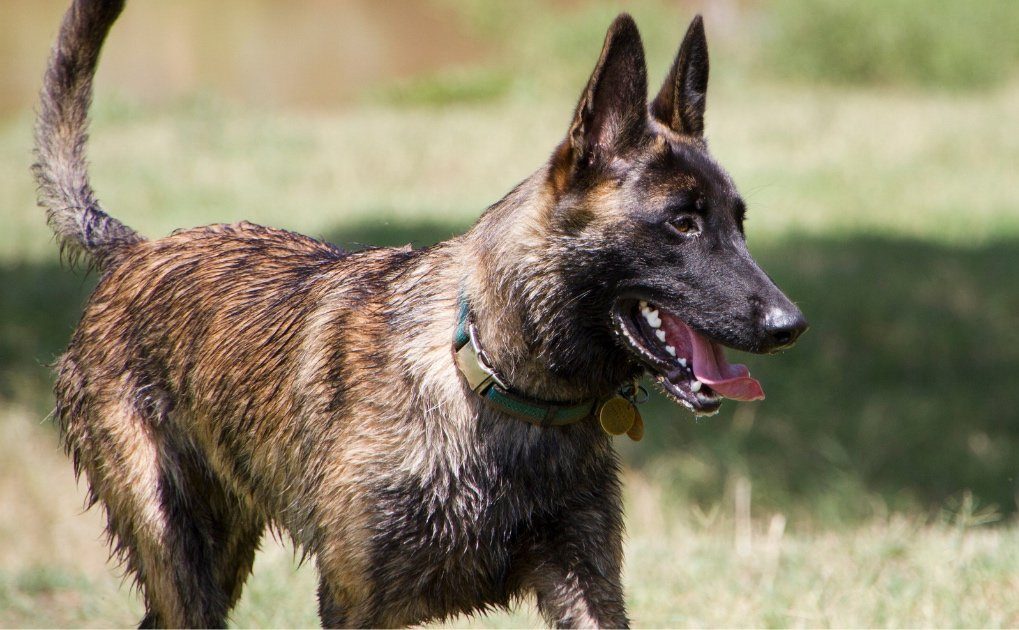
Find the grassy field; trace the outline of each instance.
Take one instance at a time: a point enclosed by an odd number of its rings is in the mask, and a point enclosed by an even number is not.
[[[982,527],[984,517],[967,504],[932,521],[898,514],[875,518],[857,527],[815,528],[797,525],[778,512],[748,520],[743,509],[754,490],[748,479],[734,479],[733,489],[709,510],[678,508],[666,489],[643,474],[631,470],[626,476],[628,527],[626,582],[634,625],[649,627],[789,627],[871,627],[875,626],[1014,627],[1019,621],[1019,527]],[[102,525],[96,512],[76,513],[82,500],[63,457],[36,418],[7,413],[0,427],[0,492],[6,507],[0,514],[0,540],[13,541],[0,547],[0,625],[7,627],[131,626],[142,616],[137,596],[104,563],[105,551],[97,535]],[[312,566],[295,567],[292,549],[268,538],[232,623],[237,627],[309,627],[317,625],[314,570]],[[474,627],[535,627],[543,624],[531,605],[525,601],[511,614],[501,613],[453,624]]]
[[[1019,149],[1019,82],[995,65],[976,88],[928,89],[929,76],[893,89],[887,75],[809,84],[791,74],[797,63],[765,73],[752,58],[768,42],[721,30],[707,120],[712,149],[749,201],[749,248],[814,324],[794,351],[778,357],[743,357],[769,393],[763,404],[725,406],[720,416],[699,422],[657,398],[649,404],[643,443],[617,442],[625,460],[629,534],[626,579],[632,617],[644,626],[1018,626],[1019,584],[1019,387],[1019,197],[1015,188]],[[375,88],[356,104],[333,110],[264,109],[203,93],[153,106],[100,84],[91,149],[95,187],[108,210],[149,236],[182,227],[243,219],[305,232],[344,245],[432,243],[460,231],[543,160],[562,134],[613,9],[604,3],[568,14],[568,21],[532,23],[474,3],[458,9],[480,33],[498,34],[502,61]],[[140,601],[106,563],[98,512],[79,513],[82,497],[48,421],[50,376],[46,367],[66,342],[94,279],[61,268],[29,178],[31,116],[27,109],[0,122],[0,514],[0,626],[126,626],[140,619]],[[237,626],[315,626],[313,566],[294,570],[292,550],[268,539],[234,621]],[[687,13],[639,2],[631,9],[645,27],[652,81],[664,75]],[[526,602],[513,614],[456,622],[484,626],[539,625]],[[930,66],[931,77],[956,76],[951,68]]]

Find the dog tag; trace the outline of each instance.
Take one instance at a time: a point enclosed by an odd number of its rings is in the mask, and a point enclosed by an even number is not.
[[[634,408],[634,420],[632,425],[627,432],[628,437],[635,442],[641,441],[644,435],[644,423],[641,415],[638,409]]]
[[[634,423],[636,412],[634,405],[621,396],[615,396],[602,404],[599,414],[599,420],[604,432],[614,436],[621,435],[630,430]]]

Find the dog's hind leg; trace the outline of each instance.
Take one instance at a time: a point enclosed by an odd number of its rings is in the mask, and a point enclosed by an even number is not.
[[[226,525],[223,535],[223,543],[215,549],[212,560],[216,578],[227,598],[227,612],[240,600],[244,585],[251,572],[255,556],[265,529],[265,521],[258,517],[236,514],[223,520]]]
[[[255,555],[264,530],[264,521],[259,517],[241,512],[235,507],[240,501],[208,476],[204,466],[185,455],[181,467],[182,478],[164,481],[162,508],[167,518],[167,527],[161,541],[164,553],[150,558],[158,572],[165,577],[155,591],[146,590],[147,615],[141,624],[151,623],[158,626],[177,625],[196,627],[225,627],[227,615],[240,598],[244,584],[251,571]],[[187,606],[182,617],[160,612],[175,609],[179,602]]]
[[[87,473],[92,501],[103,504],[113,552],[123,560],[128,573],[134,577],[145,599],[146,613],[141,626],[219,627],[225,624],[228,610],[238,598],[263,528],[260,520],[240,512],[240,501],[231,501],[229,492],[214,478],[201,455],[182,438],[169,413],[169,397],[151,386],[137,386],[138,379],[128,371],[117,376],[101,373],[84,374],[75,361],[66,355],[58,364],[57,415],[67,449],[72,453],[77,468]]]
[[[162,504],[169,527],[164,542],[172,552],[170,556],[172,564],[163,568],[175,574],[174,585],[177,592],[168,599],[180,598],[200,611],[201,625],[208,627],[221,627],[225,625],[227,615],[240,598],[244,584],[251,571],[253,563],[265,526],[264,520],[254,512],[244,507],[245,502],[227,487],[212,469],[206,457],[185,439],[168,450],[176,455],[176,471],[164,475],[162,486]]]

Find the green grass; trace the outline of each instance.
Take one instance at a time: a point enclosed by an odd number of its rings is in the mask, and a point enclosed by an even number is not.
[[[800,527],[777,511],[749,520],[734,505],[739,494],[752,504],[754,487],[747,479],[734,481],[736,488],[709,510],[677,505],[666,489],[642,473],[628,472],[625,479],[628,526],[625,579],[634,625],[648,627],[873,627],[877,626],[1014,627],[1019,621],[1019,604],[1013,595],[1019,585],[1019,527],[983,527],[984,516],[968,502],[932,521],[897,515],[874,518],[860,527],[836,529]],[[105,550],[97,536],[100,526],[98,513],[74,514],[83,494],[75,485],[61,454],[52,448],[52,439],[21,412],[4,407],[0,432],[0,489],[12,503],[0,513],[0,536],[18,543],[0,548],[0,627],[131,626],[143,614],[139,597],[103,565]],[[317,625],[314,567],[296,567],[292,550],[267,538],[243,597],[232,618],[234,627],[309,627]],[[542,625],[532,605],[525,601],[511,612],[458,621],[451,625],[474,627],[533,627]]]
[[[803,308],[813,326],[795,350],[777,357],[742,357],[765,386],[769,399],[753,406],[727,403],[719,417],[699,421],[656,398],[645,408],[648,434],[642,443],[617,442],[627,465],[628,544],[626,577],[632,616],[640,626],[1014,626],[1019,624],[1019,526],[1017,522],[1019,314],[1019,208],[1014,173],[1019,157],[1019,84],[1007,80],[978,92],[874,88],[777,82],[741,52],[740,27],[711,21],[719,33],[708,119],[711,150],[733,175],[749,204],[748,243],[760,262]],[[107,209],[147,235],[158,236],[180,227],[245,219],[304,232],[348,246],[437,242],[467,228],[479,213],[542,162],[562,135],[614,7],[556,8],[571,20],[527,20],[494,4],[455,3],[467,24],[492,38],[503,53],[487,67],[466,67],[402,82],[370,94],[360,105],[330,113],[257,110],[204,95],[152,108],[100,88],[90,152],[95,186]],[[94,279],[61,268],[28,174],[31,120],[28,111],[0,124],[0,466],[0,541],[0,582],[0,626],[129,625],[141,617],[139,601],[105,564],[98,513],[77,514],[82,499],[48,422],[50,376],[46,367],[67,340]],[[315,625],[313,566],[293,570],[291,552],[269,541],[234,621],[241,626]],[[652,84],[665,73],[687,14],[639,2],[631,8],[646,33]],[[530,606],[514,614],[474,620],[475,625],[538,625]]]
[[[255,112],[203,98],[157,109],[141,109],[114,97],[101,96],[90,150],[96,188],[107,206],[150,235],[165,234],[178,227],[244,218],[329,235],[365,221],[441,220],[459,230],[546,158],[565,130],[578,86],[562,88],[555,99],[530,101],[523,97],[479,106],[423,107],[369,106],[334,115]],[[1019,233],[1019,214],[1010,180],[1019,149],[1019,84],[987,95],[914,95],[883,91],[815,90],[754,83],[737,90],[713,91],[707,129],[714,153],[732,173],[750,205],[750,244],[790,238],[790,232],[845,236],[871,233],[971,246]],[[33,201],[33,184],[28,175],[31,119],[26,115],[0,125],[0,203],[6,210],[4,230],[0,231],[0,262],[53,260],[53,245]]]
[[[1019,106],[1019,89],[978,96],[917,95],[831,90],[815,92],[753,85],[754,108],[724,90],[714,97],[709,129],[715,154],[729,167],[749,202],[749,245],[767,269],[801,304],[815,326],[796,350],[777,358],[745,358],[764,382],[770,400],[744,409],[730,404],[719,418],[692,424],[672,406],[653,406],[650,440],[631,452],[634,465],[659,467],[681,496],[702,499],[716,494],[734,469],[760,477],[765,504],[786,510],[801,504],[837,519],[871,515],[875,499],[889,506],[934,509],[966,489],[1007,514],[1016,510],[1013,454],[1019,434],[1019,401],[1010,382],[1019,367],[1019,348],[1012,313],[1019,312],[1019,293],[1009,275],[1019,262],[1019,215],[1010,182],[1012,165],[1019,163],[1019,119],[1005,115]],[[288,115],[254,112],[206,99],[146,111],[105,98],[98,110],[92,151],[97,190],[109,209],[148,235],[165,234],[177,227],[243,219],[295,229],[346,245],[430,243],[463,231],[480,211],[540,163],[561,135],[570,102],[516,100],[450,108],[367,106],[332,115]],[[8,289],[0,297],[5,316],[0,322],[0,394],[43,411],[48,400],[48,363],[67,339],[90,283],[58,267],[51,238],[33,201],[28,163],[28,121],[22,118],[0,131],[0,158],[10,185],[0,187],[0,203],[10,209],[7,230],[0,232],[0,276]]]
[[[780,73],[812,81],[839,83],[894,85],[942,89],[983,88],[998,85],[1014,77],[1019,66],[1019,41],[1014,37],[1019,24],[1019,5],[1009,0],[983,0],[979,2],[924,2],[916,0],[778,0],[771,3],[771,20],[774,33],[767,46],[770,65]]]

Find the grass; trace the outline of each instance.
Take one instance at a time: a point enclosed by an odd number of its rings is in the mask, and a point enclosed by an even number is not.
[[[456,229],[464,226],[547,157],[567,126],[575,89],[562,89],[555,99],[534,102],[513,97],[497,104],[443,107],[364,106],[339,115],[253,112],[202,97],[158,109],[141,109],[115,97],[101,97],[91,145],[95,184],[105,203],[149,234],[164,234],[178,227],[245,218],[322,234],[336,234],[369,218],[377,223],[440,218]],[[1009,182],[1019,147],[1019,121],[1010,113],[1019,108],[1019,84],[987,95],[905,94],[883,91],[813,90],[763,84],[712,93],[707,129],[715,155],[730,170],[750,203],[750,244],[789,238],[790,232],[845,235],[875,233],[970,246],[1019,233],[1019,216]],[[33,203],[33,186],[25,167],[31,161],[28,114],[0,126],[0,204],[8,209],[0,241],[0,262],[53,260],[52,243]]]
[[[628,527],[626,582],[634,624],[641,626],[729,627],[906,626],[1007,627],[1019,624],[1019,604],[1013,595],[1019,586],[1019,528],[982,528],[980,514],[965,506],[932,522],[900,515],[872,519],[864,526],[840,530],[794,527],[781,512],[748,521],[734,506],[753,488],[745,478],[710,511],[678,506],[665,488],[642,473],[631,472],[626,476]],[[0,537],[18,544],[0,547],[0,627],[130,626],[142,616],[137,596],[105,567],[98,513],[75,514],[83,498],[61,454],[33,415],[4,407],[0,432],[0,490],[6,504],[0,514]],[[232,622],[236,627],[307,627],[317,625],[313,566],[294,566],[292,550],[268,538]],[[528,602],[513,611],[470,620],[460,619],[456,625],[478,627],[533,627],[541,620]]]
[[[1019,313],[1019,206],[1013,184],[1019,152],[1019,84],[1011,80],[978,92],[832,86],[815,88],[756,77],[725,42],[723,31],[708,117],[710,145],[750,202],[749,247],[769,272],[801,305],[814,326],[795,350],[779,357],[742,357],[764,384],[769,400],[757,405],[726,405],[719,417],[697,422],[657,398],[646,407],[647,435],[642,443],[617,442],[625,460],[629,532],[626,577],[633,620],[647,626],[1019,626],[1019,534],[1015,453],[1019,452],[1019,338],[1014,314]],[[466,229],[482,209],[535,169],[562,136],[611,9],[600,3],[570,22],[540,21],[526,39],[514,39],[516,16],[468,3],[462,13],[480,32],[498,33],[507,61],[489,70],[465,68],[376,91],[359,106],[328,113],[256,110],[204,96],[147,108],[100,87],[91,150],[95,188],[110,211],[150,236],[180,227],[244,219],[310,233],[344,245],[430,243]],[[82,497],[48,422],[50,363],[66,342],[94,279],[61,269],[29,178],[31,119],[27,112],[0,123],[0,314],[0,541],[0,587],[0,626],[130,625],[140,617],[140,602],[106,565],[98,513],[77,514]],[[269,540],[234,620],[240,626],[316,625],[313,567],[293,568],[292,551]],[[640,2],[632,8],[646,32],[652,81],[665,74],[681,15]],[[456,622],[495,626],[538,625],[534,610],[525,605],[517,613]]]
[[[1019,219],[1008,169],[1019,160],[1019,121],[1005,114],[1019,106],[1016,86],[985,96],[785,89],[753,85],[754,109],[723,90],[714,97],[710,131],[715,154],[728,166],[750,203],[748,227],[751,249],[808,314],[815,326],[795,351],[779,358],[746,358],[765,383],[770,402],[743,410],[730,404],[720,418],[696,424],[671,419],[682,414],[667,406],[654,407],[653,439],[633,452],[634,464],[667,468],[679,494],[701,499],[717,493],[733,469],[761,476],[765,503],[783,511],[806,499],[810,513],[837,487],[839,499],[824,509],[835,519],[871,515],[875,498],[892,507],[934,508],[967,488],[1008,515],[1016,509],[1013,453],[1019,436],[1019,404],[1011,380],[1019,365],[1012,313],[1019,311],[1019,291],[1006,279],[1019,260]],[[99,107],[92,152],[97,190],[109,208],[145,233],[158,236],[181,226],[243,219],[295,229],[347,245],[429,243],[465,229],[479,212],[542,161],[561,133],[571,103],[519,101],[441,109],[371,105],[332,115],[288,115],[248,111],[204,98],[158,110],[141,110],[108,98]],[[0,130],[0,153],[10,185],[0,187],[0,204],[13,210],[0,237],[0,276],[10,289],[0,296],[5,315],[0,325],[0,391],[13,400],[45,410],[49,377],[44,366],[65,342],[90,284],[58,267],[51,237],[32,202],[32,184],[26,173],[29,123],[23,118]],[[745,432],[732,430],[748,412],[756,418]]]
[[[850,3],[837,0],[778,0],[772,3],[771,21],[774,34],[768,45],[768,59],[777,71],[806,80],[855,84],[905,85],[933,89],[984,88],[1001,84],[1014,76],[1019,60],[1019,46],[1013,34],[1019,25],[1019,8],[1008,0],[985,0],[979,3],[921,2],[914,0],[860,0]]]

